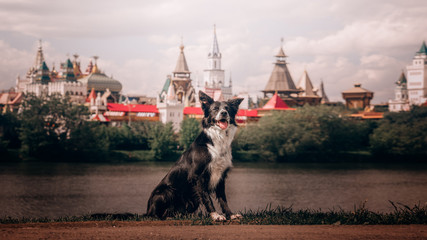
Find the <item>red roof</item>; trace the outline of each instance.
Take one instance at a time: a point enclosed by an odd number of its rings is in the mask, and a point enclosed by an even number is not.
[[[265,109],[270,109],[285,108],[289,108],[289,106],[278,96],[277,91],[273,96],[262,108]]]
[[[273,96],[262,108],[262,109],[269,110],[269,109],[276,110],[296,110],[293,108],[291,108],[278,96],[277,91]]]
[[[258,111],[256,110],[238,109],[240,110],[238,111],[237,116],[255,117],[259,117],[258,115]]]
[[[135,104],[126,104],[108,103],[108,105],[107,107],[109,111],[126,112],[148,112],[157,113],[159,112],[156,106],[157,105],[153,105]]]
[[[86,100],[86,102],[90,102],[92,98],[93,99],[96,99],[96,95],[94,89],[95,88],[92,88],[90,93]]]
[[[201,108],[199,107],[185,107],[184,110],[184,115],[202,115],[204,114]]]

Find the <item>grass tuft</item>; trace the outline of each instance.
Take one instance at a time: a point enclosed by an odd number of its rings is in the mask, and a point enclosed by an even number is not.
[[[394,207],[394,211],[387,213],[374,212],[367,209],[364,202],[359,206],[355,206],[353,211],[337,210],[330,210],[325,212],[321,210],[293,210],[292,206],[288,207],[279,206],[272,209],[271,204],[267,205],[265,209],[257,210],[245,210],[241,212],[242,218],[237,220],[222,222],[216,222],[212,221],[208,214],[199,213],[197,214],[178,214],[168,220],[182,221],[182,223],[177,222],[176,224],[195,225],[234,224],[267,225],[381,225],[404,224],[427,224],[427,206],[421,206],[420,203],[412,207],[399,203],[389,202]],[[107,221],[159,221],[159,219],[143,216],[145,215],[127,213],[117,214],[98,213],[83,216],[63,217],[57,219],[41,218],[22,218],[20,219],[8,217],[0,218],[0,224],[32,223],[59,222]]]

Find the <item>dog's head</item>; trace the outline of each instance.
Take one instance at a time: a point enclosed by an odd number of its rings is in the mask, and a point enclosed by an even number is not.
[[[243,100],[242,98],[238,98],[220,102],[214,100],[202,91],[199,91],[199,97],[203,112],[204,112],[204,117],[202,123],[203,128],[216,127],[220,129],[225,130],[231,125],[237,126],[235,121],[235,117],[238,111],[238,107]]]

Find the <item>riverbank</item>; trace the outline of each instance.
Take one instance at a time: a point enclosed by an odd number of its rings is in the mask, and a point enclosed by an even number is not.
[[[395,239],[403,240],[410,239],[427,239],[427,225],[337,225],[230,225],[192,226],[186,221],[142,221],[138,222],[106,221],[91,221],[88,222],[33,223],[17,224],[0,224],[0,238],[12,240],[17,239],[59,239],[63,240],[74,239],[304,239],[308,239],[312,240],[321,239],[386,239],[392,240]]]
[[[395,209],[393,212],[387,213],[374,212],[367,209],[363,204],[352,211],[336,210],[323,211],[319,210],[293,210],[292,207],[278,207],[274,208],[268,207],[264,210],[249,210],[239,213],[243,216],[238,220],[223,222],[215,222],[207,215],[202,213],[186,215],[178,215],[169,219],[185,225],[216,225],[220,224],[267,225],[390,225],[413,224],[427,224],[427,206],[414,205],[413,207],[397,203],[389,202]],[[140,214],[124,213],[115,214],[101,213],[95,213],[82,216],[66,217],[53,219],[47,218],[16,218],[6,217],[0,219],[0,224],[50,223],[100,221],[110,221],[151,222],[158,224],[164,222]]]

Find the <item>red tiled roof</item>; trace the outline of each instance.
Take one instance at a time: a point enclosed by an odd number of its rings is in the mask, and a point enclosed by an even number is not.
[[[126,104],[128,105],[122,104],[112,103],[108,103],[107,107],[109,111],[126,112],[150,112],[157,113],[159,112],[156,106],[157,105],[153,105],[135,104]]]
[[[296,110],[292,108],[291,108],[278,96],[277,91],[273,96],[262,108],[263,109],[267,110],[271,109],[280,110]]]
[[[184,110],[184,115],[202,115],[204,114],[201,108],[199,107],[185,107]]]
[[[238,109],[240,110],[238,111],[237,116],[255,117],[259,117],[258,115],[258,111],[256,110]]]

